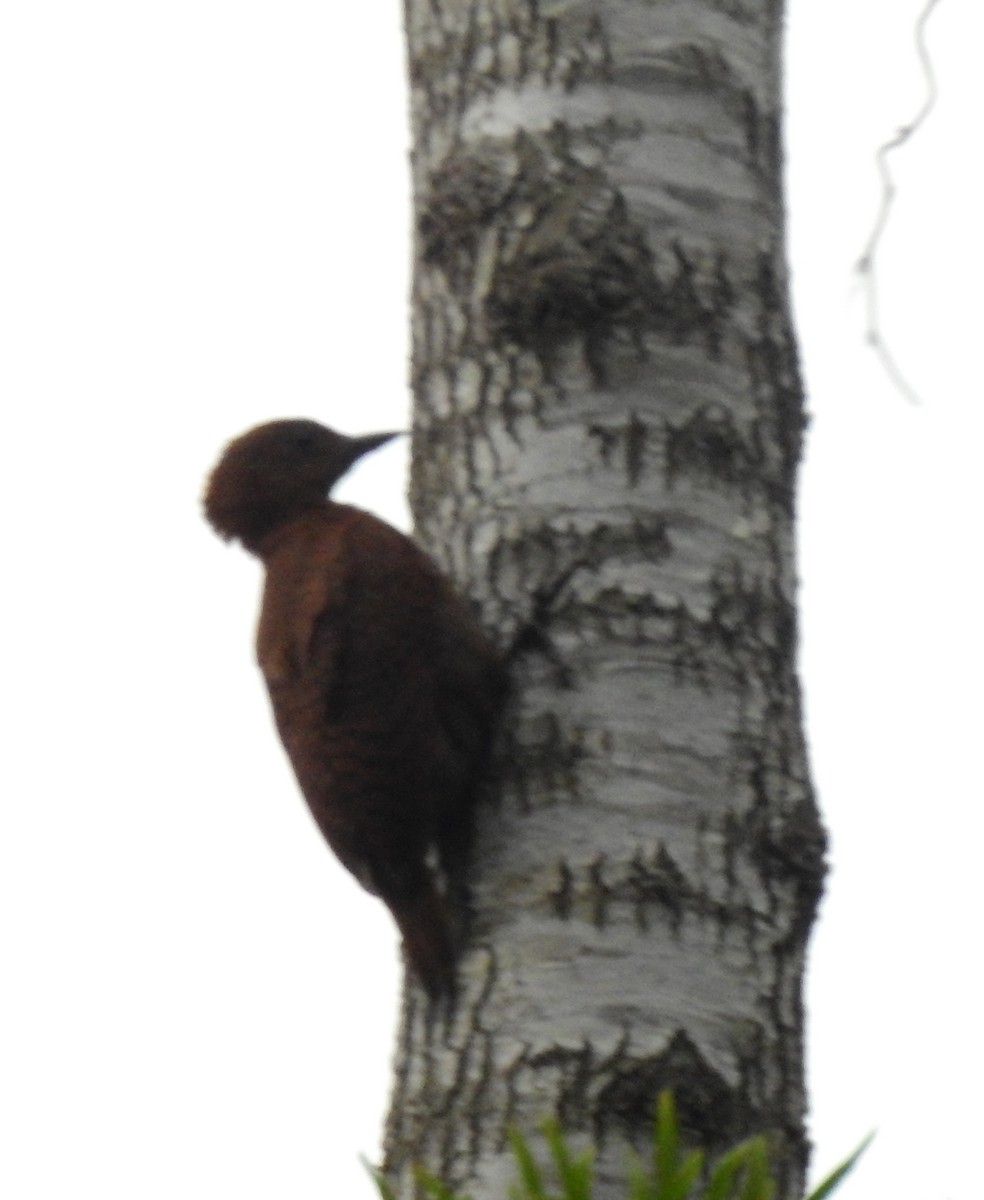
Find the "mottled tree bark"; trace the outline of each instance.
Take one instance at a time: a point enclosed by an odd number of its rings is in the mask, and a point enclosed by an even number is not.
[[[408,991],[386,1142],[386,1169],[410,1197],[410,1164],[418,1160],[479,1200],[504,1197],[512,1173],[504,1140],[509,1123],[531,1131],[546,1113],[599,1149],[600,1197],[622,1196],[627,1144],[647,1144],[657,1091],[672,1086],[688,1133],[717,1149],[752,1131],[774,1131],[784,1198],[800,1193],[805,1170],[802,980],[806,942],[823,880],[823,838],[808,778],[795,664],[793,501],[804,414],[785,284],[778,125],[781,2],[767,0],[407,0],[417,238],[413,325],[414,445],[411,494],[419,537],[474,599],[513,656],[514,692],[490,797],[481,804],[460,1002],[450,1018],[429,1018],[420,995]]]

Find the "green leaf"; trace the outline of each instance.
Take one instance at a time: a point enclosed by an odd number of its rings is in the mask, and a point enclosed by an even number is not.
[[[563,1200],[591,1200],[593,1176],[593,1152],[589,1149],[576,1156],[572,1156],[559,1123],[551,1118],[543,1122],[542,1129],[556,1167],[562,1188]]]
[[[659,1095],[654,1129],[651,1171],[640,1157],[632,1155],[628,1169],[628,1200],[774,1200],[777,1188],[769,1160],[769,1143],[763,1134],[739,1143],[716,1160],[704,1186],[694,1193],[706,1159],[702,1150],[681,1150],[678,1119],[672,1094],[666,1090]],[[510,1200],[593,1200],[594,1151],[590,1148],[574,1154],[557,1120],[549,1119],[540,1125],[561,1187],[560,1194],[549,1191],[529,1143],[517,1129],[509,1130],[508,1137],[520,1180],[509,1187]],[[826,1200],[853,1169],[873,1139],[874,1133],[868,1135],[852,1154],[811,1191],[805,1200]],[[414,1176],[430,1200],[470,1200],[467,1196],[456,1194],[422,1167],[414,1167]],[[397,1193],[384,1175],[363,1158],[363,1163],[375,1183],[381,1200],[399,1200]]]
[[[746,1165],[747,1153],[747,1143],[742,1143],[722,1156],[714,1165],[705,1192],[704,1200],[733,1200],[736,1181]]]
[[[695,1150],[688,1153],[680,1163],[673,1178],[665,1181],[661,1181],[662,1189],[658,1194],[658,1200],[685,1200],[690,1194],[703,1169],[704,1155],[700,1150]]]
[[[628,1168],[629,1184],[629,1193],[628,1200],[660,1200],[655,1185],[647,1171],[637,1156],[633,1156]]]
[[[776,1189],[775,1181],[771,1176],[769,1165],[768,1144],[762,1135],[750,1139],[744,1144],[747,1146],[744,1183],[737,1200],[772,1200]]]
[[[671,1092],[663,1090],[658,1097],[654,1142],[654,1175],[661,1188],[675,1176],[679,1151],[679,1137],[675,1103]]]
[[[875,1136],[875,1132],[871,1131],[863,1140],[853,1153],[818,1184],[807,1196],[805,1200],[825,1200],[854,1168],[861,1157],[867,1149]]]
[[[761,1134],[743,1141],[720,1157],[714,1165],[702,1200],[770,1200],[775,1192],[776,1186],[770,1170],[768,1144]]]
[[[675,1105],[671,1091],[662,1091],[658,1099],[654,1139],[653,1168],[655,1184],[654,1200],[686,1200],[703,1168],[705,1155],[699,1150],[688,1151],[685,1155],[680,1151],[679,1130]]]
[[[465,1196],[456,1196],[442,1181],[422,1167],[416,1166],[414,1170],[415,1179],[424,1189],[428,1196],[435,1200],[470,1200]]]
[[[370,1163],[365,1156],[360,1156],[360,1160],[365,1168],[372,1178],[376,1186],[382,1200],[398,1200],[397,1195],[392,1186],[382,1173]]]
[[[544,1189],[543,1179],[528,1143],[518,1130],[512,1129],[507,1133],[514,1158],[519,1169],[523,1191],[515,1187],[510,1187],[510,1195],[516,1200],[551,1200]]]
[[[435,1176],[422,1167],[414,1166],[413,1173],[416,1181],[433,1200],[471,1200],[467,1195],[458,1196],[449,1189]],[[361,1161],[373,1179],[379,1192],[381,1200],[399,1200],[397,1192],[381,1172],[370,1164],[365,1157],[361,1155]]]

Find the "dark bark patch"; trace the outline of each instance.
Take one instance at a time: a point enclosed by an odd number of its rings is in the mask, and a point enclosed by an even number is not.
[[[708,1147],[721,1147],[735,1140],[748,1125],[740,1099],[719,1073],[710,1066],[684,1031],[677,1031],[664,1051],[655,1055],[634,1059],[627,1053],[613,1070],[611,1081],[599,1090],[594,1107],[597,1136],[601,1139],[607,1130],[615,1129],[641,1148],[649,1143],[657,1096],[666,1088],[674,1093],[681,1130],[690,1141]]]
[[[610,129],[572,131],[560,122],[544,133],[517,132],[511,140],[489,140],[451,151],[433,172],[419,206],[417,230],[420,259],[443,274],[463,311],[471,314],[468,341],[532,351],[551,379],[561,348],[579,341],[589,368],[599,385],[605,382],[610,354],[616,346],[628,346],[641,356],[646,331],[667,331],[676,342],[698,336],[716,358],[735,296],[723,253],[707,264],[697,261],[679,241],[669,246],[669,262],[658,264],[642,221],[634,217],[624,196],[597,164],[598,155],[620,135]]]
[[[587,894],[591,912],[591,919],[596,928],[601,929],[607,924],[609,906],[613,898],[613,892],[606,882],[604,877],[605,855],[601,854],[588,865],[588,885]]]
[[[760,453],[745,431],[741,429],[728,411],[718,406],[708,406],[699,409],[680,424],[665,424],[665,465],[667,484],[671,488],[679,478],[695,478],[706,484],[747,485],[756,479],[760,466]]]
[[[625,465],[626,475],[630,486],[635,486],[640,477],[647,438],[647,427],[633,410],[630,414],[626,428],[625,445]]]
[[[723,828],[726,874],[730,888],[737,886],[736,861],[748,860],[755,865],[759,877],[776,910],[781,906],[780,893],[795,896],[794,930],[798,931],[809,927],[822,893],[826,870],[826,835],[810,792],[784,804],[776,798],[777,782],[767,778],[770,774],[783,779],[777,767],[767,764],[762,754],[757,751],[744,761],[752,804],[742,812],[732,811],[725,816]]]
[[[630,872],[627,882],[628,889],[633,896],[636,925],[642,930],[648,929],[648,909],[655,904],[668,913],[674,934],[679,934],[685,908],[692,904],[696,898],[696,894],[684,873],[664,845],[660,844],[653,855],[647,856],[638,850],[630,863]]]
[[[567,861],[562,859],[557,863],[558,875],[557,887],[547,895],[556,916],[563,920],[569,919],[573,904],[573,876]]]
[[[567,1129],[583,1128],[587,1123],[588,1113],[588,1099],[591,1081],[597,1070],[593,1048],[586,1042],[578,1047],[554,1045],[529,1056],[528,1065],[536,1071],[547,1071],[556,1076],[554,1087],[555,1098],[555,1115],[560,1123]]]
[[[621,194],[609,184],[601,172],[570,161],[560,163],[554,175],[543,160],[527,183],[539,195],[534,219],[504,245],[485,303],[486,324],[494,342],[511,342],[533,351],[549,367],[558,348],[576,339],[582,339],[585,355],[595,377],[603,380],[605,372],[605,346],[619,328],[637,335],[648,323],[654,294],[652,257],[640,227],[631,218]]]
[[[630,487],[635,487],[642,476],[647,456],[647,447],[653,430],[632,410],[624,424],[617,426],[594,423],[587,427],[588,436],[596,443],[603,464],[607,467],[612,467],[614,454],[620,449],[626,479]]]
[[[581,790],[580,764],[587,755],[583,730],[565,723],[555,712],[541,712],[523,722],[522,738],[508,737],[502,754],[503,774],[515,783],[522,803],[526,810],[574,802],[579,798]]]

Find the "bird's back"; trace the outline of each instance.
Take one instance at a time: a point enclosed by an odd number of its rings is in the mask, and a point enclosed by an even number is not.
[[[431,561],[409,538],[366,512],[330,502],[279,529],[262,548],[267,574],[258,638],[258,655],[270,692],[278,727],[311,810],[339,857],[373,890],[383,891],[378,863],[422,859],[428,845],[452,839],[445,831],[462,821],[487,753],[503,689],[502,664],[474,618]]]

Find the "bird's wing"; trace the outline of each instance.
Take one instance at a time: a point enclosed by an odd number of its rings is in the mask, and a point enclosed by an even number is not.
[[[339,656],[343,640],[341,625],[347,608],[348,576],[343,532],[317,520],[293,522],[290,532],[267,558],[267,571],[257,639],[257,656],[269,688],[292,684],[307,676],[317,676],[327,684],[338,676]]]

